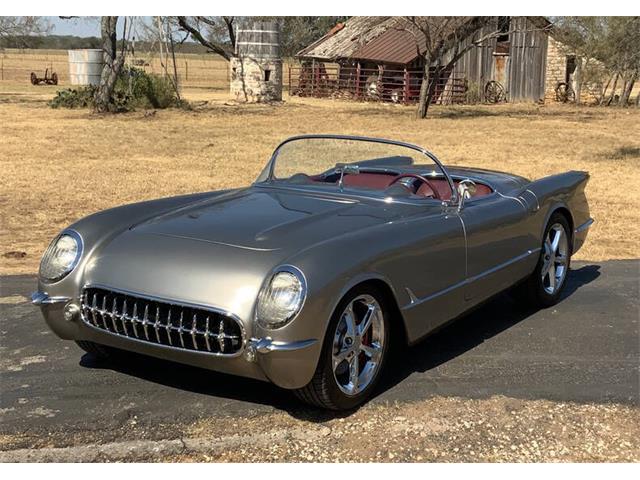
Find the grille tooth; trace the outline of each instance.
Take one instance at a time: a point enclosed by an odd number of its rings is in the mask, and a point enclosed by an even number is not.
[[[166,328],[166,332],[169,344],[171,346],[173,345],[172,341],[171,332],[171,310],[172,312],[171,306],[169,306],[167,319],[165,327]]]
[[[210,318],[208,315],[206,318],[205,331],[204,336],[207,350],[210,351],[211,351],[211,349],[209,341],[210,334],[209,333],[209,324]]]
[[[117,307],[116,297],[114,295],[112,306],[111,321],[113,326],[113,330],[115,333],[119,333],[118,330],[116,322],[117,311],[116,307]]]
[[[149,325],[148,318],[148,307],[149,307],[148,303],[145,303],[145,305],[143,317],[143,327],[145,336],[147,341],[149,341],[148,328],[148,323]]]
[[[219,347],[221,352],[224,352],[225,345],[224,341],[225,337],[224,328],[224,321],[220,320],[217,339],[218,339]]]
[[[194,350],[198,350],[197,337],[196,338],[197,330],[197,314],[193,314],[192,326],[191,331],[190,331],[194,348],[196,349]]]
[[[97,327],[98,325],[96,317],[97,301],[96,297],[96,293],[94,293],[93,296],[91,312],[92,319],[95,326]]]
[[[180,341],[182,348],[185,348],[184,340],[183,335],[183,317],[184,311],[181,309],[179,324],[178,333],[179,333]]]
[[[137,302],[134,301],[134,306],[132,316],[132,325],[135,337],[139,339],[139,336],[137,330],[137,324],[138,320],[137,315]]]
[[[123,302],[122,312],[121,321],[125,337],[126,336],[128,336],[127,326],[126,325],[126,321],[128,320],[127,309],[127,299],[125,298]]]
[[[159,328],[160,330],[159,313],[159,305],[156,305],[156,312],[154,326],[155,333],[157,341],[157,343],[163,343],[160,339]]]
[[[93,287],[88,287],[81,293],[82,317],[85,324],[118,336],[138,339],[147,343],[165,345],[175,349],[197,351],[221,355],[237,355],[243,346],[243,334],[241,325],[232,317],[218,311],[188,306],[182,306]],[[144,336],[138,330],[139,325],[143,327]],[[141,318],[137,315],[140,309],[144,312]],[[149,327],[153,327],[153,333],[149,334]],[[174,309],[180,309],[179,316]],[[178,343],[175,334],[180,339]]]
[[[106,319],[106,302],[107,298],[106,294],[103,294],[102,308],[100,312],[99,311],[103,325],[106,330],[109,330],[109,327],[107,326]]]

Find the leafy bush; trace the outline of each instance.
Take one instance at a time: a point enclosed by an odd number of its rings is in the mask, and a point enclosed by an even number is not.
[[[124,67],[117,79],[113,94],[113,111],[124,112],[139,109],[161,109],[173,107],[179,107],[184,108],[189,106],[187,102],[178,99],[171,80],[167,77],[157,75],[147,74],[144,70],[132,67]],[[56,96],[48,104],[53,108],[84,108],[93,106],[93,97],[96,87],[88,86],[75,89],[68,89],[57,92]]]
[[[481,86],[477,83],[472,81],[465,84],[466,89],[465,94],[465,104],[477,104],[482,103],[483,99],[483,94]]]
[[[81,88],[71,89],[72,88],[58,91],[53,99],[48,102],[48,105],[53,108],[85,108],[93,106],[93,96],[95,92],[95,87],[91,86],[79,87]]]

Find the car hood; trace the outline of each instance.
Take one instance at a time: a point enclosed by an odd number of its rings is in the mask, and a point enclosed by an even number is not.
[[[228,246],[255,251],[282,251],[301,248],[352,231],[390,220],[395,214],[380,205],[378,200],[374,204],[348,198],[279,189],[253,187],[204,201],[151,219],[133,227],[132,232],[140,234],[175,237]]]
[[[263,283],[273,269],[301,250],[323,241],[388,221],[397,216],[397,209],[379,201],[355,200],[337,196],[317,195],[304,192],[253,187],[200,201],[154,217],[130,227],[94,249],[84,271],[84,285],[97,285],[172,300],[222,308],[245,319],[250,318],[252,306]]]

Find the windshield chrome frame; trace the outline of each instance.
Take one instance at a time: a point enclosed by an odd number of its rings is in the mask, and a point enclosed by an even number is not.
[[[309,134],[295,136],[288,138],[278,145],[274,151],[265,170],[268,170],[268,177],[263,181],[269,181],[274,179],[274,172],[275,162],[281,148],[285,145],[294,141],[310,139],[348,140],[355,141],[370,142],[398,146],[408,148],[421,153],[434,162],[446,178],[452,192],[450,201],[443,201],[443,204],[458,205],[459,196],[451,175],[437,157],[431,152],[419,146],[404,142],[381,138],[360,136],[356,136],[332,134]]]

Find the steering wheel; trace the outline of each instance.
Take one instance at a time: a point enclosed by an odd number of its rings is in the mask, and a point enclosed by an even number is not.
[[[401,174],[396,177],[389,185],[390,186],[396,183],[400,180],[404,178],[413,178],[417,179],[426,184],[430,187],[433,192],[433,198],[440,200],[442,200],[438,191],[432,183],[428,179],[421,175],[417,174],[409,173],[404,173],[406,174]]]

